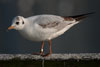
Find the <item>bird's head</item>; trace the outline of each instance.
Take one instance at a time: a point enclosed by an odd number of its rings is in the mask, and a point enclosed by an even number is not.
[[[14,29],[17,30],[22,30],[24,28],[25,24],[25,22],[24,17],[20,16],[17,16],[13,19],[12,24],[9,28],[8,26],[8,30]]]

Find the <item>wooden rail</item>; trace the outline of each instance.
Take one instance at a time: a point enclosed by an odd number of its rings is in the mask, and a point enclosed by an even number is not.
[[[5,60],[18,59],[23,60],[27,59],[32,60],[60,60],[58,61],[63,60],[71,60],[69,59],[78,60],[92,60],[96,59],[100,60],[100,53],[81,53],[77,54],[52,54],[51,56],[47,57],[43,57],[39,55],[23,54],[0,54],[0,60]]]
[[[47,57],[43,57],[39,55],[24,54],[0,54],[0,67],[48,67],[49,64],[49,67],[84,67],[82,66],[87,67],[87,66],[90,67],[100,67],[100,53],[80,53],[78,54],[52,54],[51,56]]]

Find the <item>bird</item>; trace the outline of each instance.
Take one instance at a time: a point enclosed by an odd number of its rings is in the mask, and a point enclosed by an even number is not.
[[[25,38],[32,41],[42,42],[41,44],[41,48],[39,53],[36,53],[44,57],[49,56],[52,54],[51,42],[52,44],[51,40],[63,34],[67,31],[72,27],[77,24],[82,20],[87,17],[88,17],[89,14],[93,14],[95,12],[92,12],[90,13],[83,14],[71,16],[61,16],[48,14],[44,14],[32,16],[26,18],[22,16],[18,16],[14,17],[14,20],[13,18],[12,23],[10,27],[8,27],[8,30],[14,29],[18,31],[19,31],[20,34]],[[49,43],[49,53],[45,54],[44,53],[44,49],[43,51],[44,47],[45,41],[48,41]]]

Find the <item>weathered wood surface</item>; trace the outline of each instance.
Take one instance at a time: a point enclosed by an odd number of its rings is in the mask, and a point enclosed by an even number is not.
[[[43,57],[39,55],[25,54],[0,54],[0,60],[7,60],[18,59],[23,60],[27,59],[32,60],[71,60],[69,59],[78,60],[92,60],[97,59],[95,60],[100,60],[100,53],[81,53],[77,54],[52,54],[51,56],[47,57]]]

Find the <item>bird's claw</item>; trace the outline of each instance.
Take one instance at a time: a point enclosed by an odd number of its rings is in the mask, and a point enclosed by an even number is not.
[[[44,52],[39,52],[41,53],[32,53],[32,55],[42,55],[40,56],[44,55]]]
[[[40,51],[40,54],[41,56],[44,55],[44,52]]]
[[[42,57],[46,57],[51,55],[51,53],[47,53],[49,54],[41,55]]]
[[[43,54],[45,53],[40,51],[40,53],[31,53],[34,55],[41,55],[42,57],[46,57],[51,55],[51,53]]]

